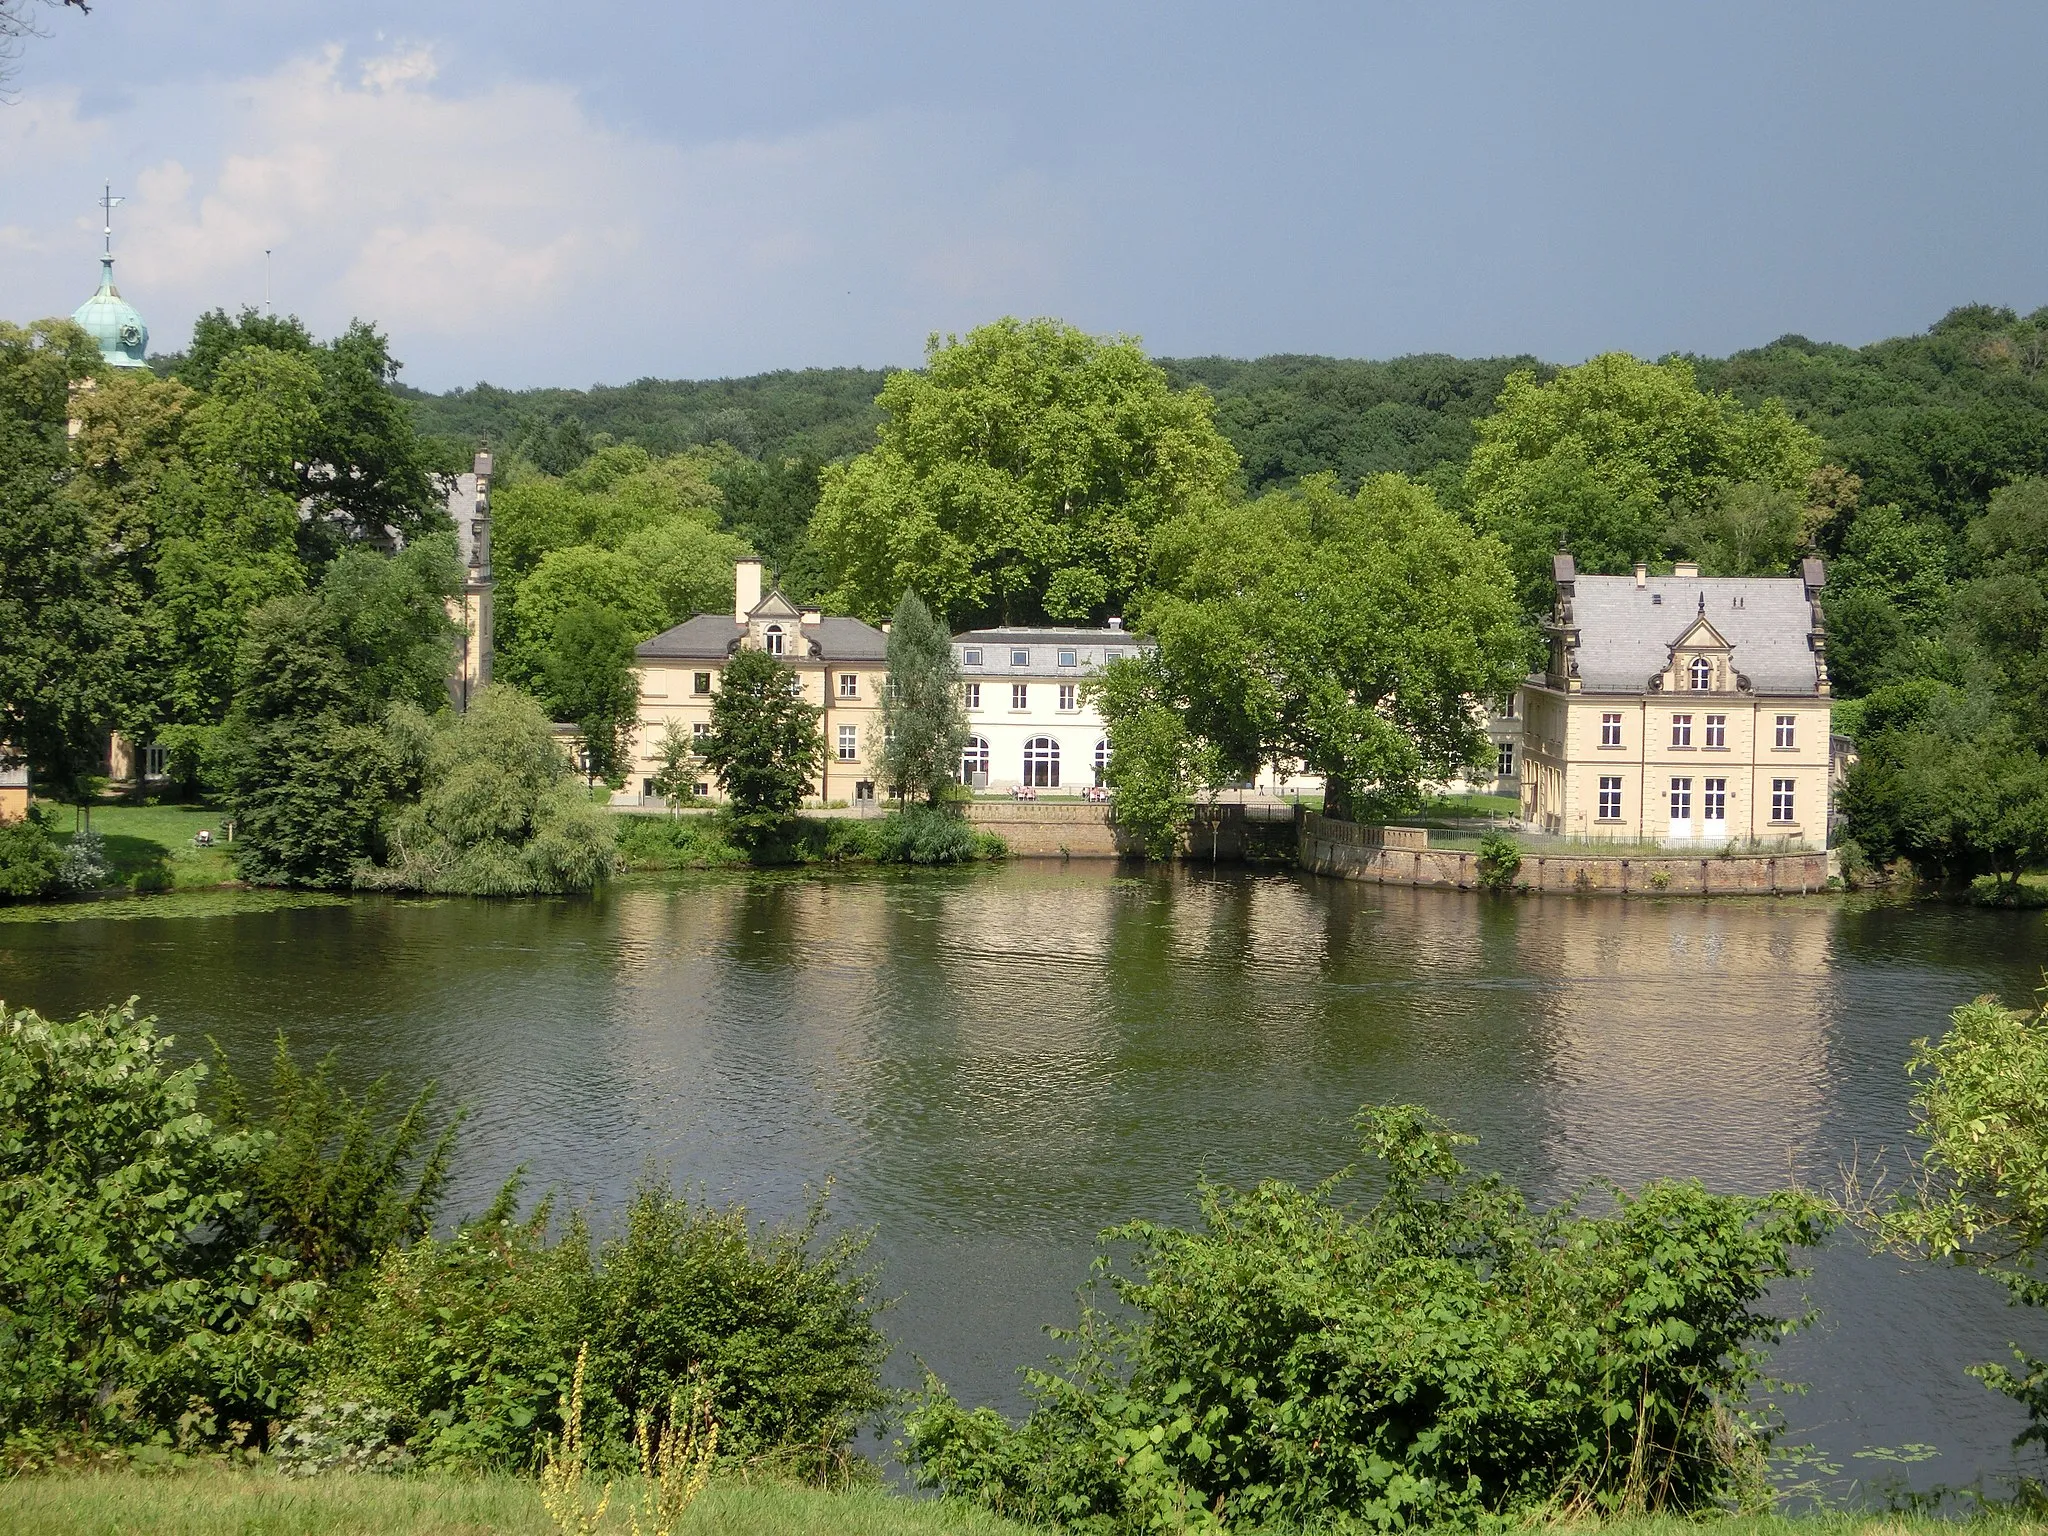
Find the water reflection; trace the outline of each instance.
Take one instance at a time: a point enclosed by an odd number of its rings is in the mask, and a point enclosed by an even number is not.
[[[905,877],[694,877],[626,887],[592,903],[382,902],[228,916],[0,927],[0,996],[60,1013],[137,991],[193,1047],[208,1033],[258,1072],[277,1028],[311,1052],[340,1046],[348,1075],[439,1076],[472,1111],[455,1199],[473,1209],[515,1168],[606,1213],[650,1164],[767,1213],[795,1212],[829,1178],[840,1218],[876,1228],[900,1342],[973,1397],[1015,1404],[1013,1367],[1043,1353],[1040,1324],[1067,1319],[1095,1230],[1128,1216],[1185,1217],[1194,1178],[1318,1177],[1352,1158],[1351,1115],[1364,1102],[1415,1099],[1485,1138],[1476,1158],[1556,1197],[1597,1176],[1695,1175],[1718,1187],[1766,1188],[1902,1137],[1907,1125],[1903,1056],[1956,1003],[1984,989],[2020,996],[2048,953],[2041,916],[1798,901],[1518,900],[1205,871],[1135,877],[1095,866],[1045,864]],[[2002,1462],[2018,1417],[1959,1371],[2039,1324],[1976,1281],[1868,1259],[1845,1247],[1824,1255],[1812,1285],[1829,1321],[1782,1360],[1816,1387],[1794,1416],[1832,1449],[1926,1439],[1951,1452],[1932,1472],[1955,1481]]]

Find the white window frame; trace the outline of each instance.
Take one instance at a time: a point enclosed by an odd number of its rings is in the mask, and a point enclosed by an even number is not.
[[[1058,709],[1062,712],[1075,712],[1078,708],[1078,689],[1075,683],[1060,683],[1058,695]]]
[[[1060,648],[1056,654],[1056,663],[1059,668],[1072,668],[1078,666],[1078,651],[1074,648]]]
[[[981,686],[979,682],[971,681],[964,684],[964,692],[963,707],[968,710],[979,710],[981,706]]]
[[[1727,819],[1727,779],[1723,777],[1709,777],[1702,780],[1702,820],[1708,822],[1720,821],[1724,823]]]
[[[1030,653],[1028,648],[1016,647],[1010,650],[1010,666],[1015,667],[1026,667],[1030,665]]]
[[[1011,688],[1011,711],[1016,712],[1028,712],[1028,685],[1024,683],[1012,683]]]
[[[1603,821],[1618,821],[1622,819],[1622,775],[1604,775],[1599,778],[1598,788],[1597,819]]]
[[[981,776],[982,782],[986,783],[990,771],[991,757],[990,745],[987,739],[978,735],[970,735],[963,747],[961,759],[961,782],[972,786],[977,774]]]
[[[1061,751],[1058,741],[1050,736],[1040,735],[1027,740],[1023,747],[1023,776],[1021,781],[1026,787],[1043,788],[1060,788]]]
[[[1721,749],[1726,747],[1726,724],[1727,718],[1725,714],[1707,714],[1704,718],[1705,747],[1711,749]]]
[[[1607,748],[1620,747],[1623,743],[1623,716],[1617,712],[1602,713],[1601,722],[1601,746]]]
[[[785,635],[780,625],[769,625],[764,632],[764,649],[768,654],[779,657],[785,654]]]
[[[1691,692],[1710,691],[1712,680],[1712,664],[1705,656],[1696,656],[1691,661],[1688,671]]]
[[[1675,776],[1670,779],[1669,800],[1670,813],[1669,819],[1672,823],[1689,822],[1692,818],[1693,780],[1688,776]]]
[[[1688,714],[1673,714],[1671,718],[1671,747],[1676,748],[1690,748],[1692,744],[1692,727],[1693,715]]]
[[[963,665],[968,666],[979,667],[983,665],[983,650],[979,647],[968,647],[963,649]]]
[[[1496,765],[1496,778],[1507,778],[1513,776],[1515,769],[1515,750],[1513,742],[1502,742],[1497,744]]]
[[[1775,716],[1774,731],[1774,746],[1779,749],[1794,749],[1796,745],[1796,730],[1797,716],[1790,714],[1780,714]]]
[[[859,697],[858,674],[851,672],[841,672],[838,681],[838,696],[843,699],[855,699]]]
[[[1771,825],[1789,825],[1796,822],[1796,780],[1789,778],[1773,778],[1771,793]]]
[[[839,761],[845,762],[858,760],[858,726],[851,724],[841,724],[838,728],[837,755]]]

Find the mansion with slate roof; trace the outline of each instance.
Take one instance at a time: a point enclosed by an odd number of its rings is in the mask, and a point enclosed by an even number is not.
[[[880,706],[887,656],[885,633],[861,620],[797,608],[776,588],[762,596],[763,563],[751,559],[737,562],[733,614],[700,614],[645,641],[635,651],[640,701],[625,798],[655,802],[653,779],[661,770],[661,746],[666,723],[678,720],[699,740],[709,734],[712,702],[725,664],[740,648],[761,649],[779,658],[799,676],[804,700],[822,711],[820,726],[826,744],[825,769],[816,796],[823,801],[874,802],[881,744]],[[698,796],[712,797],[717,789],[707,768],[694,788]]]
[[[1825,577],[1821,561],[1808,558],[1790,578],[1701,577],[1695,564],[1680,563],[1669,576],[1653,576],[1640,564],[1631,576],[1579,575],[1569,553],[1555,558],[1556,602],[1544,629],[1551,650],[1546,672],[1531,676],[1521,690],[1520,819],[1533,830],[1579,839],[1710,848],[1733,844],[1818,850],[1827,847],[1830,789],[1830,692],[1819,598]]]

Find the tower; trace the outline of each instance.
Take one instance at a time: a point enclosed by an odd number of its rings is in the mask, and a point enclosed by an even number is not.
[[[491,569],[489,487],[494,460],[488,451],[475,454],[472,471],[456,477],[448,492],[447,509],[456,532],[458,553],[465,571],[461,594],[449,602],[450,616],[461,628],[454,669],[449,678],[450,698],[458,712],[466,710],[474,694],[491,682],[493,634],[493,578]]]
[[[102,268],[99,289],[75,311],[72,318],[94,338],[107,365],[119,368],[146,368],[148,329],[140,314],[120,296],[113,279],[114,258],[111,249],[111,210],[125,199],[112,194],[110,182],[105,185],[100,203],[104,214]]]

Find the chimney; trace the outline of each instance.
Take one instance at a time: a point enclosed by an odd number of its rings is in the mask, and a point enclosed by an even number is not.
[[[1698,563],[1694,561],[1680,561],[1674,563],[1673,575],[1680,578],[1697,579],[1700,574]]]
[[[1123,623],[1121,616],[1109,616],[1106,622],[1109,630],[1116,631],[1122,631]]]
[[[735,600],[734,617],[736,623],[744,624],[751,612],[761,601],[763,563],[757,559],[746,559],[735,562]]]
[[[802,611],[801,618],[801,624],[805,626],[817,626],[821,624],[823,615],[821,610],[810,609]]]
[[[1637,562],[1634,566],[1634,583],[1637,590],[1646,587],[1647,569],[1647,564],[1643,562]]]

